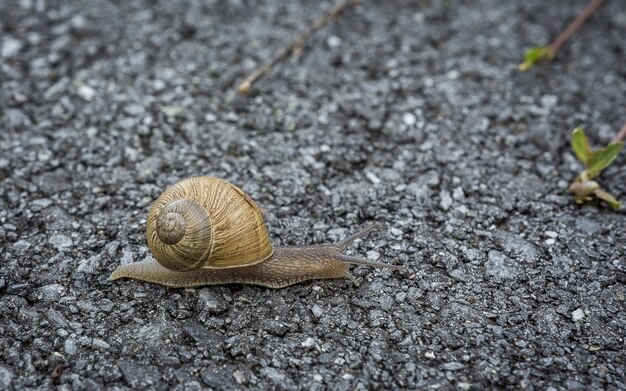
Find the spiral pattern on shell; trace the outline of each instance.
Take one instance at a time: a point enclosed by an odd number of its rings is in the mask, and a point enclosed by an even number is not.
[[[146,227],[148,245],[157,261],[166,268],[177,271],[185,271],[200,268],[226,268],[252,265],[263,261],[272,256],[273,250],[260,208],[239,188],[221,179],[209,177],[195,177],[180,181],[169,188],[155,201],[149,213]]]

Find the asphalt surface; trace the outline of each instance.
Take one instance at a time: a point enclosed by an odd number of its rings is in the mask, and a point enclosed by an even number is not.
[[[565,189],[581,169],[567,143],[572,128],[583,125],[594,145],[606,144],[626,119],[626,2],[609,0],[551,63],[524,74],[515,70],[525,48],[549,42],[578,12],[587,1],[364,2],[312,36],[298,57],[286,60],[255,86],[252,96],[227,101],[236,84],[328,9],[333,2],[286,1],[8,1],[0,1],[0,389],[119,390],[129,388],[166,390],[249,389],[363,390],[370,389],[625,389],[626,222],[624,208],[616,212],[601,204],[576,205]],[[275,245],[334,242],[377,221],[385,228],[350,247],[352,254],[407,267],[401,271],[353,267],[358,286],[346,280],[311,281],[279,290],[237,285],[181,290],[128,280],[111,282],[107,278],[118,265],[148,258],[143,228],[150,203],[170,184],[194,174],[222,177],[245,189],[262,207]],[[599,178],[608,191],[626,202],[626,154]]]

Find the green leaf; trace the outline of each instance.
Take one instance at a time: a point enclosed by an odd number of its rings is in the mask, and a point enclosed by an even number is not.
[[[581,128],[577,128],[572,131],[571,144],[573,149],[576,155],[581,162],[587,166],[589,160],[593,153],[593,152],[589,146],[588,140],[583,129]]]
[[[594,195],[599,199],[603,200],[609,204],[610,206],[616,210],[620,208],[620,202],[618,201],[609,193],[600,188],[599,188],[594,191]]]
[[[615,159],[623,147],[624,143],[622,142],[611,142],[607,147],[594,151],[588,161],[588,165],[589,177],[592,178],[600,174],[600,172],[611,164]]]
[[[527,49],[524,56],[524,62],[517,67],[521,71],[525,71],[529,69],[536,64],[540,62],[548,61],[553,59],[555,55],[554,51],[548,46],[541,47],[535,47]]]

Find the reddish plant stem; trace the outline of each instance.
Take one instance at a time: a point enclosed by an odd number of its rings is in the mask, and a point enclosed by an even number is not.
[[[626,138],[626,124],[624,124],[624,126],[622,128],[616,135],[612,140],[611,142],[624,142]]]
[[[549,45],[549,47],[552,53],[555,54],[565,42],[571,38],[571,37],[585,22],[599,7],[605,0],[591,0],[587,6],[583,10],[569,26]]]

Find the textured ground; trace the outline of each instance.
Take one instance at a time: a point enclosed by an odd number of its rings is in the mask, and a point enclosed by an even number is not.
[[[583,125],[596,145],[608,142],[626,119],[626,3],[609,0],[551,64],[521,75],[515,68],[525,48],[552,39],[587,1],[367,1],[313,36],[299,58],[288,59],[258,84],[252,97],[226,102],[234,86],[333,3],[305,1],[5,1],[0,3],[0,388],[81,390],[116,389],[280,389],[335,390],[439,388],[625,389],[626,277],[626,228],[624,208],[617,213],[602,205],[577,206],[564,189],[581,168],[570,151],[567,138],[574,126]],[[377,221],[385,228],[351,248],[355,254],[407,266],[402,272],[354,267],[359,286],[346,281],[314,281],[275,291],[246,285],[177,290],[131,281],[107,281],[115,266],[149,257],[143,233],[148,206],[166,186],[182,178],[201,174],[222,177],[242,187],[264,207],[270,232],[277,245],[332,242]],[[626,201],[626,157],[621,156],[600,180],[619,198]]]

